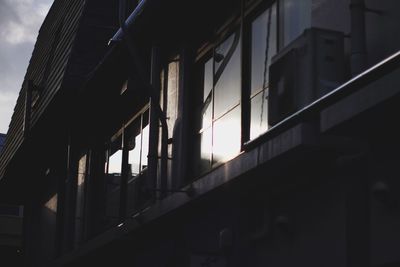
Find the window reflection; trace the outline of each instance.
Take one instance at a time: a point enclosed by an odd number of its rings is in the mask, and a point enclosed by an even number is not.
[[[223,42],[222,44],[215,49],[214,61],[215,66],[214,75],[214,119],[215,119],[221,116],[227,111],[236,105],[239,104],[241,95],[241,70],[240,57],[241,53],[240,46],[240,36],[239,31],[237,31]]]
[[[311,27],[311,12],[312,0],[280,0],[280,21],[282,36],[282,41],[283,47],[287,45],[297,37],[301,35],[305,29]]]
[[[196,156],[196,174],[198,175],[203,173],[210,169],[214,163],[219,163],[232,157],[240,151],[241,137],[241,110],[240,106],[241,94],[241,45],[240,31],[236,31],[223,41],[214,49],[212,57],[203,63],[202,68],[203,91],[201,105],[201,126],[198,130],[198,140]]]
[[[179,57],[172,62],[168,64],[168,76],[166,98],[166,107],[163,106],[164,111],[165,109],[167,119],[169,138],[173,138],[173,132],[176,120],[178,116],[178,98],[179,76]]]
[[[127,204],[128,214],[131,214],[135,212],[144,205],[147,200],[151,197],[146,190],[146,174],[148,158],[149,142],[149,113],[147,108],[146,110],[135,118],[124,128],[126,139],[125,143],[128,155],[128,167]]]
[[[267,112],[268,106],[269,66],[270,66],[272,57],[277,53],[277,8],[275,3],[270,8],[265,11],[252,22],[251,27],[251,85],[250,104],[251,108],[250,113],[250,139],[253,139],[257,137],[268,129],[268,116]]]
[[[142,135],[142,144],[141,163],[141,168],[140,170],[142,171],[147,168],[148,162],[149,143],[149,126],[147,121],[147,125],[143,128]]]
[[[138,121],[133,122],[131,126],[130,125],[127,131],[128,141],[127,147],[128,146],[129,151],[128,156],[128,162],[130,166],[131,170],[130,171],[131,175],[135,176],[139,174],[141,167],[140,168],[141,162],[141,144],[142,140],[141,135],[141,120],[136,120]]]
[[[148,147],[149,141],[149,134],[148,115],[147,111],[132,122],[125,130],[128,140],[127,144],[129,152],[128,153],[128,161],[130,168],[130,176],[134,177],[140,174],[147,166]]]
[[[250,139],[253,139],[257,137],[268,129],[268,99],[267,95],[261,92],[251,99],[251,106],[250,129]]]
[[[108,173],[111,175],[118,176],[121,174],[122,158],[122,149],[120,148],[114,152],[109,158],[109,162]]]
[[[203,96],[202,119],[202,123],[201,128],[206,128],[210,126],[212,122],[212,118],[213,98],[213,90],[212,92],[213,86],[213,59],[210,59],[205,63],[204,68],[204,89]]]
[[[214,127],[213,154],[213,162],[215,163],[227,160],[231,158],[237,154],[240,150],[241,126],[241,111],[239,106],[218,120],[214,123]]]
[[[206,171],[210,169],[211,165],[212,145],[212,128],[209,128],[200,133],[200,160],[198,164],[198,171],[199,173],[203,173]]]
[[[274,5],[259,16],[252,22],[251,49],[251,93],[252,95],[258,92],[267,86],[269,78],[269,66],[270,66],[272,57],[277,53],[277,28],[276,5],[275,3]]]

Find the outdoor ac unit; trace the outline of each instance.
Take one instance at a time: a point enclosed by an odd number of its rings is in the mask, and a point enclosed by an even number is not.
[[[270,69],[269,109],[268,116],[269,124],[274,125],[288,116],[306,106],[330,91],[334,89],[343,82],[345,78],[344,61],[344,37],[343,33],[334,31],[314,28],[311,28],[304,31],[304,33],[272,58]]]

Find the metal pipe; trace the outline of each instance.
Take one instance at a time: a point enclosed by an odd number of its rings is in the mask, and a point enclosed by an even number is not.
[[[353,77],[365,70],[367,62],[366,32],[365,19],[365,0],[351,0],[350,6],[351,26],[351,71]]]
[[[148,176],[146,184],[149,189],[157,188],[157,178],[158,174],[157,170],[158,164],[159,122],[157,108],[160,102],[160,90],[155,90],[160,88],[160,49],[154,45],[151,52],[151,71],[150,76],[151,84],[155,92],[151,95],[150,100],[150,110],[149,133],[149,139],[148,162]],[[155,193],[151,190],[151,194]]]
[[[125,3],[124,0],[120,0],[120,12],[119,16],[120,28],[111,40],[122,40],[126,41],[128,50],[133,60],[135,73],[137,73],[141,83],[145,88],[149,94],[151,105],[151,109],[154,113],[150,117],[152,121],[154,117],[158,129],[158,121],[160,121],[162,129],[162,144],[166,143],[168,139],[168,127],[165,115],[160,106],[158,95],[160,91],[158,86],[154,86],[161,81],[159,81],[159,72],[155,73],[159,67],[155,66],[155,62],[152,62],[152,80],[150,85],[145,79],[145,76],[142,71],[143,69],[139,61],[139,57],[132,37],[129,33],[128,30],[133,24],[149,2],[149,0],[142,0],[125,22],[124,17],[124,7]],[[168,171],[167,166],[167,149],[162,149],[161,162],[161,184],[165,184],[164,180],[166,180]],[[158,133],[156,137],[150,135],[150,143],[154,142],[154,143],[158,144]],[[157,160],[157,148],[153,152],[149,149],[150,159],[154,156]],[[157,175],[157,170],[155,170],[155,174],[150,173],[151,180],[156,179]],[[157,164],[151,164],[153,168],[157,168]],[[151,60],[155,60],[154,56]],[[150,165],[148,169],[152,169]],[[153,184],[153,188],[157,185]]]
[[[129,17],[121,23],[121,13],[120,15],[120,28],[116,33],[111,39],[111,41],[119,41],[123,40],[125,35],[126,35],[126,29],[130,28],[136,21],[138,18],[150,1],[151,0],[141,0],[143,1],[139,1],[138,5],[136,7]],[[120,4],[122,3],[120,0]],[[121,8],[120,11],[121,12]]]

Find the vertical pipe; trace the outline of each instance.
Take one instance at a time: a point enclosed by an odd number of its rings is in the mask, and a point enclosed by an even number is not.
[[[172,189],[178,188],[187,182],[186,176],[188,175],[190,160],[190,147],[191,145],[190,140],[191,118],[192,110],[191,99],[194,99],[191,94],[190,85],[193,64],[195,56],[190,44],[185,44],[181,49],[180,55],[179,72],[178,103],[178,114],[173,135],[174,139],[173,150],[172,175],[173,178],[172,183]]]
[[[351,26],[351,68],[352,76],[355,76],[362,72],[366,68],[367,60],[366,34],[365,17],[365,0],[351,0],[350,6]]]
[[[161,152],[160,175],[160,186],[161,192],[160,197],[163,198],[166,196],[166,191],[168,188],[168,171],[167,167],[168,161],[168,128],[161,127]],[[164,75],[164,79],[162,82],[164,83],[163,88],[163,100],[162,109],[164,119],[166,116],[166,111],[168,107],[168,93],[169,87],[168,89],[169,71],[169,64],[166,64]]]
[[[125,134],[125,130],[122,135],[122,169],[121,174],[120,191],[120,195],[119,216],[119,221],[120,223],[124,221],[127,215],[127,191],[128,185],[129,165],[128,158],[129,156],[128,141]]]
[[[151,85],[154,89],[153,95],[150,100],[150,111],[149,134],[149,141],[148,164],[148,178],[146,183],[147,187],[151,192],[153,198],[154,191],[152,190],[156,188],[157,182],[158,151],[159,131],[159,119],[158,114],[157,107],[159,107],[160,97],[160,50],[157,46],[153,46],[151,54]]]

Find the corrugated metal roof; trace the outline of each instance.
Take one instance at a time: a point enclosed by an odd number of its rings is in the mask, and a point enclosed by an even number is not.
[[[25,95],[27,88],[28,81],[32,81],[34,85],[43,87],[40,97],[35,105],[32,109],[32,114],[31,127],[33,127],[58,90],[60,89],[77,28],[79,19],[84,6],[85,1],[75,0],[55,0],[41,27],[29,64],[19,96],[17,100],[9,127],[3,151],[0,155],[0,179],[2,179],[8,164],[22,144],[24,140],[23,126],[25,106]],[[50,71],[46,74],[46,66]]]
[[[14,111],[7,135],[4,150],[0,155],[0,181],[4,176],[8,167],[26,142],[23,131],[25,104],[25,96],[29,80],[35,85],[42,88],[39,99],[32,109],[30,129],[36,131],[36,127],[50,108],[57,99],[61,92],[77,91],[90,73],[98,63],[108,48],[106,44],[118,28],[117,13],[118,1],[98,0],[55,0],[41,27]],[[68,108],[68,100],[62,99],[64,105]],[[52,130],[50,125],[47,130]]]

